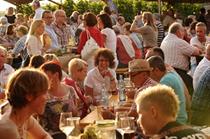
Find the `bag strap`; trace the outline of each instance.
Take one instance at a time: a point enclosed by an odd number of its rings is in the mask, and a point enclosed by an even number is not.
[[[86,29],[87,40],[89,40],[91,36],[90,37],[90,32]]]

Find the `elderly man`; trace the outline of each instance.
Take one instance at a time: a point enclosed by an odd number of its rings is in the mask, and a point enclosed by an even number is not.
[[[182,81],[181,79],[176,72],[173,71],[169,72],[166,69],[165,63],[164,62],[161,57],[157,56],[153,56],[149,58],[148,61],[150,65],[153,69],[151,72],[151,78],[160,83],[160,84],[164,84],[168,86],[169,86],[174,89],[174,91],[177,95],[179,99],[179,106],[180,108],[178,113],[177,120],[178,122],[186,124],[187,120],[186,104],[184,90],[184,86]]]
[[[54,30],[52,26],[53,18],[54,20],[52,12],[48,10],[47,10],[45,11],[44,11],[42,15],[42,19],[45,23],[45,31],[49,36],[52,42],[50,48],[46,51],[50,52],[57,51],[55,50],[59,49],[59,47],[57,35]]]
[[[4,98],[4,90],[6,86],[8,79],[9,75],[13,72],[14,72],[14,69],[9,65],[4,62],[6,62],[7,52],[7,51],[4,47],[0,46],[0,99]]]
[[[134,100],[138,95],[138,93],[142,90],[151,86],[153,86],[157,84],[158,83],[151,78],[150,77],[150,73],[152,69],[149,65],[149,64],[146,60],[142,59],[135,59],[129,62],[129,75],[130,79],[134,84],[135,86],[138,90],[136,94]],[[131,108],[129,112],[129,115],[132,116],[137,117],[136,109],[136,105],[134,103]]]
[[[148,88],[139,93],[139,94],[136,100],[137,110],[139,117],[138,122],[140,125],[145,135],[159,139],[168,138],[174,139],[189,138],[198,138],[207,139],[207,136],[203,134],[203,133],[188,126],[176,122],[176,117],[178,112],[179,106],[179,101],[173,89],[167,86],[163,85],[156,85],[158,86],[150,87]]]
[[[66,18],[66,14],[64,10],[57,10],[54,13],[54,15],[55,19],[53,24],[52,22],[52,26],[54,30],[57,35],[58,41],[58,43],[60,47],[64,47],[64,48],[68,45],[69,41],[70,37],[71,39],[72,34],[70,32],[70,27],[71,26],[67,25],[66,20],[67,16]]]
[[[200,55],[200,50],[197,48],[193,46],[190,46],[187,42],[183,40],[184,33],[184,29],[182,25],[180,23],[174,22],[169,28],[169,32],[168,34],[164,39],[161,44],[161,48],[163,51],[165,55],[165,63],[171,65],[177,72],[182,78],[188,88],[189,92],[193,92],[192,81],[192,77],[190,77],[187,73],[189,69],[189,59],[191,56],[195,56]]]
[[[68,85],[73,87],[74,88],[77,95],[80,99],[79,110],[80,116],[81,118],[85,117],[88,113],[88,111],[90,103],[92,100],[89,96],[85,96],[85,92],[83,87],[83,83],[85,78],[87,74],[87,64],[84,60],[77,58],[75,58],[70,61],[68,66],[69,68],[69,73],[71,78],[66,78],[64,79],[64,83]]]
[[[139,91],[144,89],[150,86],[153,86],[157,84],[158,83],[151,78],[150,77],[150,73],[152,69],[147,61],[143,59],[135,59],[129,62],[129,75],[130,79],[135,85],[135,87],[139,89]]]
[[[210,42],[210,37],[206,36],[206,34],[207,28],[205,24],[201,22],[198,22],[196,25],[195,29],[196,31],[196,36],[192,38],[191,37],[190,43],[191,45],[199,48],[203,50],[204,53],[205,50],[205,44],[208,42]]]
[[[207,30],[206,24],[205,26],[205,23],[201,22],[198,22],[196,25],[195,29],[196,31],[196,36],[192,38],[191,37],[190,44],[192,46],[194,46],[202,50],[202,54],[203,53],[205,52],[206,44],[206,43],[210,42],[210,36],[209,38],[206,34]],[[202,58],[201,56],[196,56],[196,62],[194,59],[194,64],[197,65],[198,65]],[[191,58],[191,62],[193,62],[192,60]],[[195,57],[194,58],[195,60]]]
[[[210,43],[208,44],[207,44],[205,52],[205,55],[196,68],[193,76],[193,85],[194,89],[196,89],[200,79],[202,73],[209,67],[210,67]]]

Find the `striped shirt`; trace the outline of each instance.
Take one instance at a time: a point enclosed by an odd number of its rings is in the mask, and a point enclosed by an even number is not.
[[[160,46],[163,39],[164,39],[165,35],[164,28],[160,21],[156,21],[156,26],[158,30],[158,41],[157,39],[158,46]]]
[[[190,46],[190,44],[183,40],[179,38],[174,34],[168,33],[168,35],[166,36],[161,44],[161,48],[163,51],[165,55],[165,63],[166,63],[172,66],[172,67],[187,71],[189,70],[189,59],[190,57],[196,49],[195,47]]]

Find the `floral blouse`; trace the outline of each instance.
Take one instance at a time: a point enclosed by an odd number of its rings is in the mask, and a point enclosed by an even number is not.
[[[72,112],[74,116],[74,114],[76,110],[76,104],[75,100],[76,100],[75,92],[73,88],[69,88],[69,92],[65,96],[61,97],[56,97],[49,94],[48,95],[48,100],[46,104],[45,111],[43,115],[39,116],[40,122],[40,123],[45,130],[50,134],[52,135],[60,133],[62,133],[59,128],[59,124],[60,114],[63,112]]]

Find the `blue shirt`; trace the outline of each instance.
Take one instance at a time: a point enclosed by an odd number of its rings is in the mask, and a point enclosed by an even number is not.
[[[59,49],[60,48],[58,43],[58,39],[56,34],[52,27],[48,25],[46,25],[45,28],[45,30],[49,36],[52,42],[51,44],[52,44],[50,48],[49,47],[49,51],[53,51],[55,49]]]
[[[199,125],[210,125],[210,67],[203,71],[203,74],[201,74],[200,78],[199,78],[197,87],[194,92],[192,98],[192,107],[191,105],[192,113],[192,118],[191,120],[192,124]]]
[[[180,101],[179,106],[180,107],[179,110],[177,117],[176,121],[177,120],[180,124],[181,123],[185,124],[187,121],[186,103],[185,100],[184,89],[183,82],[176,72],[168,72],[161,78],[160,83],[163,84],[164,84],[172,88],[178,97],[179,101]]]

